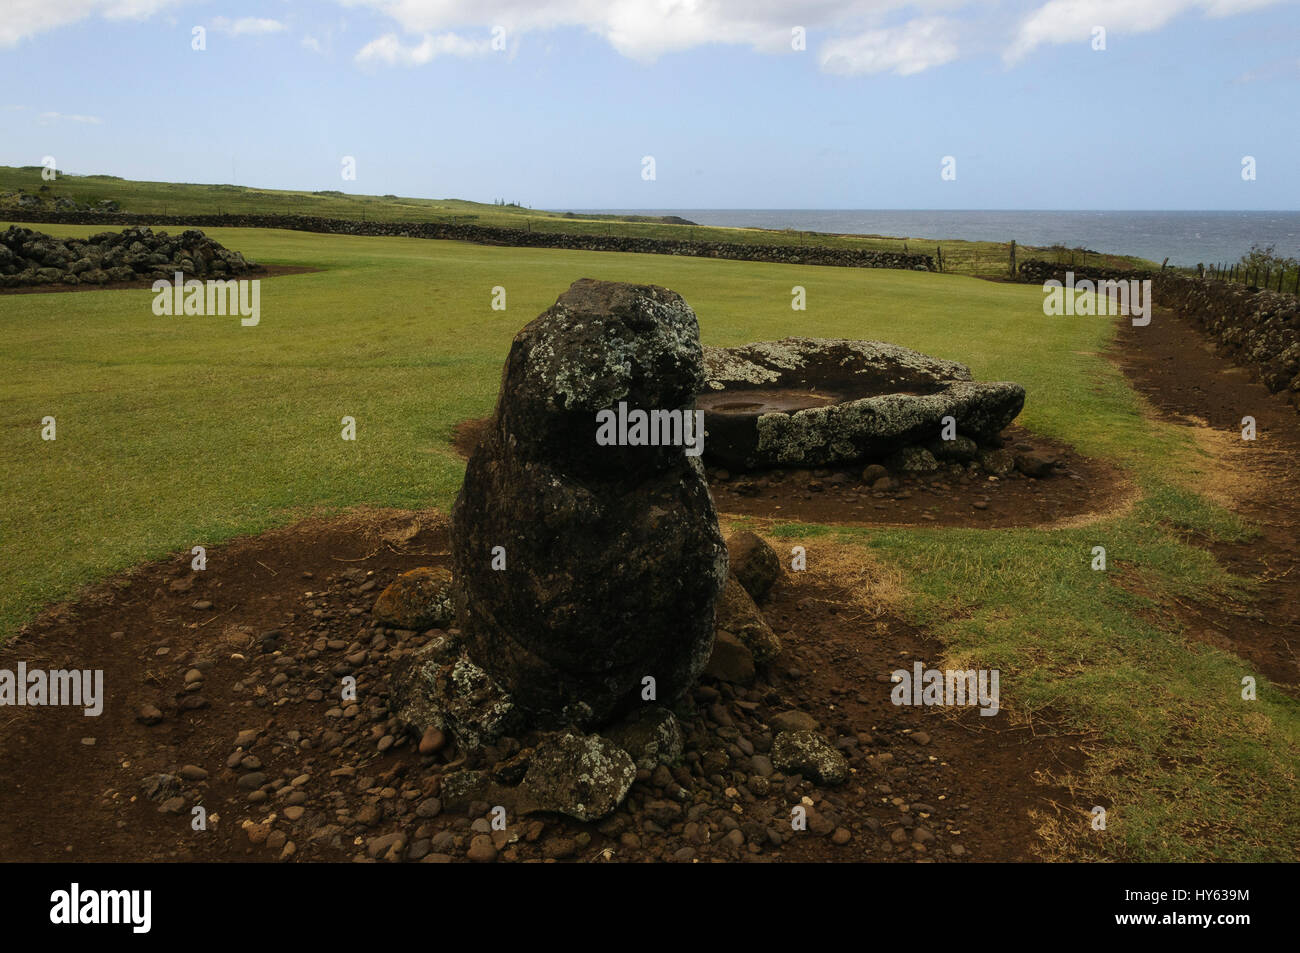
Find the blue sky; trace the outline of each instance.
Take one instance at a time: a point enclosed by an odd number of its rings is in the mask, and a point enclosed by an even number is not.
[[[349,0],[342,2],[189,3],[182,0],[6,0],[0,51],[0,165],[33,165],[51,154],[65,171],[148,179],[522,202],[540,208],[893,208],[1300,209],[1300,10],[1295,2],[1260,0],[850,0],[846,2],[774,3],[767,0],[478,0]],[[356,181],[341,178],[343,156],[356,157]],[[944,156],[956,158],[956,180],[940,178]],[[1255,157],[1257,178],[1242,180],[1242,157]],[[1106,27],[1106,50],[1093,50],[1093,26]],[[791,49],[796,25],[806,32],[806,50]],[[206,50],[191,49],[197,26],[206,30]],[[641,177],[646,155],[655,157],[655,180]]]

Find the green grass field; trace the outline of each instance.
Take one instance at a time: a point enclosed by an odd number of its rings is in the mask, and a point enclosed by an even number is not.
[[[86,205],[109,199],[117,200],[125,211],[152,214],[299,214],[341,219],[395,222],[446,222],[527,229],[557,233],[780,245],[800,245],[934,254],[941,245],[946,273],[999,276],[1008,275],[1011,234],[1005,242],[972,242],[932,237],[839,235],[785,230],[724,228],[637,221],[606,215],[569,216],[562,213],[452,199],[427,199],[258,189],[240,186],[129,181],[111,176],[62,176],[50,184],[42,180],[40,167],[0,167],[0,195],[21,190],[36,194],[49,201],[60,195]],[[1019,246],[1017,259],[1042,258],[1098,269],[1149,268],[1155,264],[1144,259],[1055,247]]]
[[[853,530],[784,525],[779,533],[806,541],[814,561],[819,539],[863,547],[904,574],[910,615],[943,639],[955,664],[1002,668],[1003,708],[1011,719],[1049,717],[1093,740],[1094,754],[1075,787],[1112,807],[1106,833],[1089,831],[1086,817],[1048,829],[1045,843],[1056,858],[1142,860],[1295,860],[1300,828],[1295,769],[1300,760],[1300,706],[1263,681],[1258,702],[1241,702],[1238,684],[1247,667],[1233,656],[1186,640],[1175,624],[1148,610],[1175,599],[1241,595],[1249,585],[1229,577],[1193,539],[1239,538],[1249,530],[1194,491],[1212,466],[1183,431],[1145,417],[1140,401],[1103,354],[1114,329],[1105,319],[1043,317],[1041,289],[950,275],[479,246],[435,241],[327,236],[287,231],[208,229],[218,241],[264,263],[312,265],[322,271],[264,280],[259,327],[242,328],[237,317],[154,317],[149,290],[0,296],[0,423],[5,439],[0,537],[0,629],[9,634],[46,604],[108,574],[152,558],[289,522],[301,516],[362,505],[449,508],[464,470],[448,444],[456,422],[490,413],[512,335],[578,277],[651,282],[679,291],[697,311],[705,344],[730,345],[797,334],[883,339],[970,364],[977,378],[1019,380],[1029,393],[1021,424],[1124,466],[1141,493],[1134,511],[1078,530]],[[1111,570],[1099,574],[1088,567],[1093,545],[1107,546]],[[46,415],[57,418],[57,441],[42,441],[39,426]],[[339,439],[344,415],[357,418],[357,442]],[[790,291],[805,286],[809,310],[792,312]],[[491,311],[491,288],[506,287],[508,310]],[[55,234],[88,235],[99,228],[50,226]]]

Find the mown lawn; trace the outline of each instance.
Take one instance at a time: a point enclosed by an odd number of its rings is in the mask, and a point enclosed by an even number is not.
[[[1020,423],[1123,465],[1141,492],[1135,509],[1085,528],[1054,530],[854,530],[786,525],[779,532],[806,541],[811,561],[821,544],[864,546],[907,580],[910,613],[945,640],[953,664],[1001,668],[1004,718],[1050,717],[1096,741],[1086,774],[1074,781],[1081,799],[1112,805],[1106,833],[1090,831],[1086,815],[1044,828],[1051,856],[1150,860],[1295,859],[1300,830],[1295,773],[1300,760],[1300,707],[1262,679],[1258,702],[1239,699],[1244,662],[1188,640],[1158,607],[1173,600],[1239,594],[1246,583],[1226,576],[1194,539],[1239,537],[1247,529],[1197,493],[1213,467],[1181,430],[1145,418],[1138,399],[1103,355],[1114,329],[1102,318],[1044,318],[1041,289],[945,275],[492,247],[414,240],[337,237],[282,231],[211,229],[213,237],[261,262],[312,265],[322,271],[263,281],[260,326],[246,329],[231,317],[156,318],[149,290],[0,296],[0,420],[6,452],[0,460],[0,632],[10,633],[43,606],[84,584],[141,561],[290,521],[304,514],[361,505],[450,508],[464,468],[447,446],[455,422],[490,413],[511,336],[578,277],[653,282],[681,292],[698,312],[705,343],[727,345],[798,334],[884,339],[968,363],[979,378],[1019,380],[1030,395]],[[1090,570],[1091,548],[1107,547],[1109,571]],[[790,310],[793,285],[807,288],[807,312]],[[357,419],[357,441],[339,438],[344,415]],[[57,441],[41,440],[41,419],[57,418]],[[508,310],[491,311],[492,288],[506,288]],[[98,229],[57,226],[54,233],[86,235]]]

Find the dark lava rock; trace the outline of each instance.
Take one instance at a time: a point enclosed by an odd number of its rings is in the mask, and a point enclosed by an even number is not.
[[[921,474],[933,472],[939,468],[939,463],[931,452],[923,447],[905,447],[891,455],[887,460],[888,466],[895,471],[904,474]]]
[[[1027,476],[1039,478],[1051,475],[1057,466],[1057,458],[1049,454],[1038,451],[1029,451],[1015,454],[1015,468]]]
[[[842,783],[848,777],[848,766],[843,754],[832,746],[813,731],[802,730],[780,732],[774,741],[771,754],[771,759],[776,768],[788,774],[800,774],[820,783],[834,785]]]
[[[993,439],[1021,412],[1026,394],[1020,384],[975,382],[965,365],[935,358],[889,343],[836,339],[792,338],[729,349],[705,348],[707,387],[697,402],[706,411],[707,453],[711,463],[735,470],[774,466],[812,467],[866,459],[878,461],[905,446],[927,442],[941,435],[943,417],[953,416],[959,433],[978,442]]]
[[[980,464],[988,473],[999,476],[1004,476],[1012,472],[1015,468],[1015,455],[1008,449],[986,449],[980,451],[979,458]]]
[[[682,730],[675,716],[670,710],[658,705],[649,705],[636,711],[620,722],[602,732],[605,737],[630,754],[637,768],[653,770],[656,766],[673,764],[681,758],[684,742]]]
[[[462,747],[475,748],[492,742],[520,725],[520,718],[512,697],[485,671],[473,662],[454,639],[446,638],[432,641],[398,666],[392,679],[389,706],[397,719],[411,734],[424,740],[433,729],[450,731]]]
[[[597,820],[612,812],[623,800],[636,777],[636,765],[626,751],[598,735],[583,736],[566,733],[545,740],[537,746],[521,787],[520,800],[525,812],[551,812],[564,814],[585,822]]]
[[[727,574],[727,557],[700,459],[678,446],[604,446],[596,444],[597,412],[610,410],[689,411],[704,381],[696,315],[679,295],[662,287],[580,280],[516,336],[506,362],[496,411],[470,461],[452,516],[453,559],[460,599],[458,615],[469,653],[538,724],[597,726],[643,703],[644,678],[654,678],[657,701],[670,703],[689,688],[704,667],[712,647],[714,605]],[[490,569],[494,547],[505,547],[506,571]]]
[[[754,658],[750,650],[737,638],[728,631],[721,629],[717,631],[712,653],[703,673],[705,676],[734,684],[747,685],[751,683],[755,676]]]
[[[889,474],[887,470],[883,465],[877,464],[873,464],[866,467],[862,474],[862,481],[870,486],[875,484],[880,480],[889,478]]]
[[[151,801],[162,802],[179,794],[180,788],[179,779],[174,775],[164,773],[150,776],[141,780],[141,787],[146,797]]]
[[[782,569],[780,559],[773,548],[760,537],[750,531],[742,531],[733,534],[727,541],[730,567],[732,573],[756,603],[764,601],[772,586],[781,575]]]
[[[935,439],[927,442],[925,446],[937,460],[948,462],[952,461],[965,462],[975,459],[979,453],[979,448],[975,441],[958,433],[953,440]]]
[[[725,630],[737,638],[748,648],[757,663],[768,663],[780,653],[781,644],[752,598],[735,576],[729,576],[716,610],[716,624],[718,630]]]

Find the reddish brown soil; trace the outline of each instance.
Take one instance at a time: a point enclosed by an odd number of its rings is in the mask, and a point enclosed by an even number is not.
[[[1003,434],[1008,449],[1037,450],[1055,456],[1060,464],[1053,475],[1035,479],[1016,472],[993,478],[983,472],[939,473],[923,476],[893,475],[893,489],[875,492],[863,479],[863,466],[811,470],[775,469],[736,474],[709,467],[710,487],[719,512],[732,515],[846,526],[906,526],[921,525],[996,528],[1039,526],[1111,515],[1131,502],[1131,488],[1121,471],[1107,463],[1082,456],[1064,444],[1011,425]],[[463,421],[454,429],[453,446],[462,457],[469,457],[488,418]]]
[[[1261,535],[1238,544],[1202,542],[1234,574],[1260,582],[1259,596],[1248,603],[1185,604],[1175,609],[1194,637],[1238,654],[1276,682],[1294,686],[1300,683],[1300,463],[1300,414],[1217,352],[1213,344],[1189,322],[1169,312],[1158,312],[1151,324],[1138,329],[1124,322],[1113,355],[1135,386],[1165,418],[1212,430],[1227,437],[1217,443],[1229,449],[1222,459],[1225,486],[1237,488],[1232,507],[1256,525]],[[1240,440],[1243,416],[1254,416],[1259,433],[1254,443]]]
[[[1004,434],[1008,448],[1048,452],[1061,462],[1055,474],[1035,479],[1016,472],[994,478],[982,472],[940,473],[922,476],[893,475],[894,488],[876,492],[862,480],[863,467],[836,467],[814,470],[773,470],[735,475],[710,469],[712,495],[721,513],[835,525],[924,525],[992,528],[1036,526],[1102,514],[1125,504],[1128,491],[1122,473],[1110,465],[1079,455],[1071,447],[1012,426]]]
[[[445,530],[437,515],[384,512],[310,522],[209,550],[207,571],[191,572],[188,554],[148,565],[90,591],[75,605],[56,607],[0,652],[0,667],[104,669],[106,710],[96,719],[69,708],[5,708],[0,736],[0,848],[9,860],[276,860],[285,851],[278,843],[253,845],[241,824],[278,814],[273,828],[294,844],[293,860],[342,860],[366,856],[375,837],[406,833],[405,860],[465,858],[473,819],[463,811],[416,817],[454,753],[420,756],[405,737],[382,753],[376,741],[390,730],[383,695],[390,666],[427,636],[376,628],[368,613],[378,592],[402,570],[448,563]],[[623,807],[598,825],[552,816],[512,819],[503,839],[501,859],[710,860],[1027,860],[1035,837],[1028,813],[1069,799],[1063,791],[1035,783],[1034,771],[1077,768],[1083,757],[1072,738],[1036,736],[1007,726],[1007,717],[896,707],[889,701],[889,671],[938,658],[940,646],[886,613],[865,619],[833,581],[810,573],[786,573],[764,610],[784,644],[783,654],[750,690],[707,682],[681,711],[689,760],[678,778],[699,808],[699,825],[689,832],[681,820],[660,831],[645,827],[647,806],[669,794],[644,772]],[[743,813],[693,765],[726,756],[727,719],[762,751],[769,717],[793,707],[813,715],[828,738],[841,738],[854,775],[837,789],[776,777],[762,795],[743,790]],[[263,732],[251,749],[269,780],[283,786],[265,804],[252,804],[236,783],[249,769],[228,766],[237,733],[253,727]],[[207,780],[180,783],[181,812],[164,814],[141,786],[147,776],[176,772],[186,764],[207,770]],[[789,807],[805,795],[813,798],[818,829],[777,844],[765,832],[789,830]],[[331,716],[342,672],[358,676],[360,712],[354,717]],[[283,795],[302,774],[301,819],[289,820]],[[733,814],[748,828],[743,847],[729,846],[722,838]],[[216,815],[205,833],[189,828],[194,803]],[[149,703],[163,712],[162,723],[146,726],[136,716]],[[185,691],[186,671],[202,670],[200,691]],[[847,830],[848,844],[833,844],[832,828]],[[911,833],[920,826],[935,836],[923,843]],[[262,644],[264,634],[279,630],[279,640]],[[730,770],[747,770],[733,755]]]
[[[157,279],[137,279],[139,280],[108,282],[100,284],[87,284],[69,285],[60,283],[56,284],[14,288],[0,288],[0,294],[22,294],[84,292],[111,290],[150,288]],[[314,267],[287,265],[266,265],[244,275],[231,276],[236,279],[261,279],[296,274],[316,272],[322,270]]]

